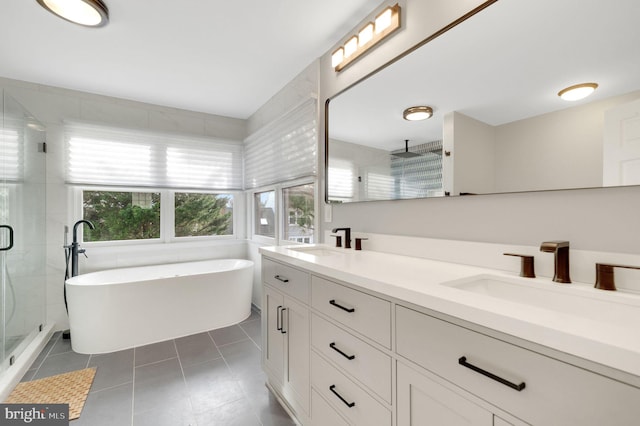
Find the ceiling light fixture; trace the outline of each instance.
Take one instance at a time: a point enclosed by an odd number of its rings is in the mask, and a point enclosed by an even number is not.
[[[50,12],[65,20],[81,25],[91,27],[100,27],[106,25],[109,19],[108,7],[100,0],[36,0],[40,5]]]
[[[584,98],[588,96],[594,92],[598,86],[598,83],[583,83],[568,87],[558,92],[558,96],[567,101],[576,101]]]
[[[433,113],[433,109],[428,106],[413,106],[404,110],[403,115],[404,120],[413,121],[425,120],[432,117]]]
[[[400,26],[400,6],[397,4],[386,8],[376,16],[373,22],[369,22],[359,31],[357,35],[350,36],[344,44],[336,49],[332,54],[331,59],[332,66],[336,72],[340,71],[378,43],[398,29]]]

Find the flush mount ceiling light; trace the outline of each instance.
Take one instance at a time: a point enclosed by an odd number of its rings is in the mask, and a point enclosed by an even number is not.
[[[40,5],[50,12],[70,22],[89,27],[100,27],[107,24],[109,18],[108,13],[108,9],[104,3],[100,0],[36,0]]]
[[[397,4],[386,8],[376,16],[373,22],[369,22],[364,25],[357,34],[347,38],[347,40],[344,44],[334,51],[331,57],[331,63],[336,72],[340,71],[368,50],[388,36],[400,27],[400,6]]]
[[[415,121],[424,120],[432,117],[433,113],[433,109],[428,106],[414,106],[408,108],[404,110],[403,115],[403,119],[410,121]]]
[[[594,92],[598,86],[598,83],[583,83],[568,87],[558,92],[558,96],[567,101],[576,101],[584,98],[588,96]]]

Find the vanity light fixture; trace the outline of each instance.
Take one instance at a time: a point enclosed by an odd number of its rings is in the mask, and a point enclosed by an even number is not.
[[[588,96],[594,92],[599,85],[596,83],[582,83],[565,88],[558,92],[558,96],[567,101],[576,101],[584,98]]]
[[[365,26],[361,28],[357,35],[348,38],[347,42],[338,48],[332,53],[331,60],[331,64],[335,71],[339,72],[363,54],[395,31],[400,28],[400,8],[399,3],[386,8],[379,14],[375,18],[373,22],[368,22]]]
[[[413,106],[404,110],[403,115],[403,119],[410,121],[416,121],[425,120],[431,118],[433,114],[433,109],[428,106]]]
[[[44,8],[57,16],[70,22],[89,27],[100,27],[106,25],[109,19],[109,14],[107,6],[100,0],[36,0]]]

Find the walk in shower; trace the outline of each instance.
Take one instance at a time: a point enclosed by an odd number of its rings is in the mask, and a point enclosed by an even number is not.
[[[0,114],[0,383],[5,384],[8,375],[16,375],[15,369],[34,355],[28,351],[44,329],[46,317],[46,223],[45,202],[46,196],[45,127],[5,91],[1,90],[2,100]]]

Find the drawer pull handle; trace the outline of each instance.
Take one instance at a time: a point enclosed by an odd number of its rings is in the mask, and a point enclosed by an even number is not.
[[[283,307],[284,306],[280,305],[278,306],[277,307],[277,311],[276,322],[277,330],[280,331],[282,330],[281,314],[281,310]]]
[[[288,283],[289,281],[290,280],[284,277],[282,277],[279,275],[275,275],[274,278],[284,283]]]
[[[490,378],[501,383],[518,391],[522,391],[526,386],[524,382],[517,384],[511,382],[492,373],[482,369],[474,365],[467,362],[467,357],[463,356],[458,359],[459,364],[470,369]]]
[[[338,348],[336,346],[335,342],[333,342],[328,346],[349,360],[351,360],[355,359],[355,355],[348,355],[342,351]]]
[[[330,304],[347,312],[351,313],[355,312],[355,308],[347,308],[337,303],[336,303],[335,299],[333,299],[329,301]]]
[[[354,402],[350,402],[352,403],[347,402],[335,389],[336,385],[331,385],[329,388],[330,391],[335,395],[346,405],[350,408],[354,407],[357,404]]]

